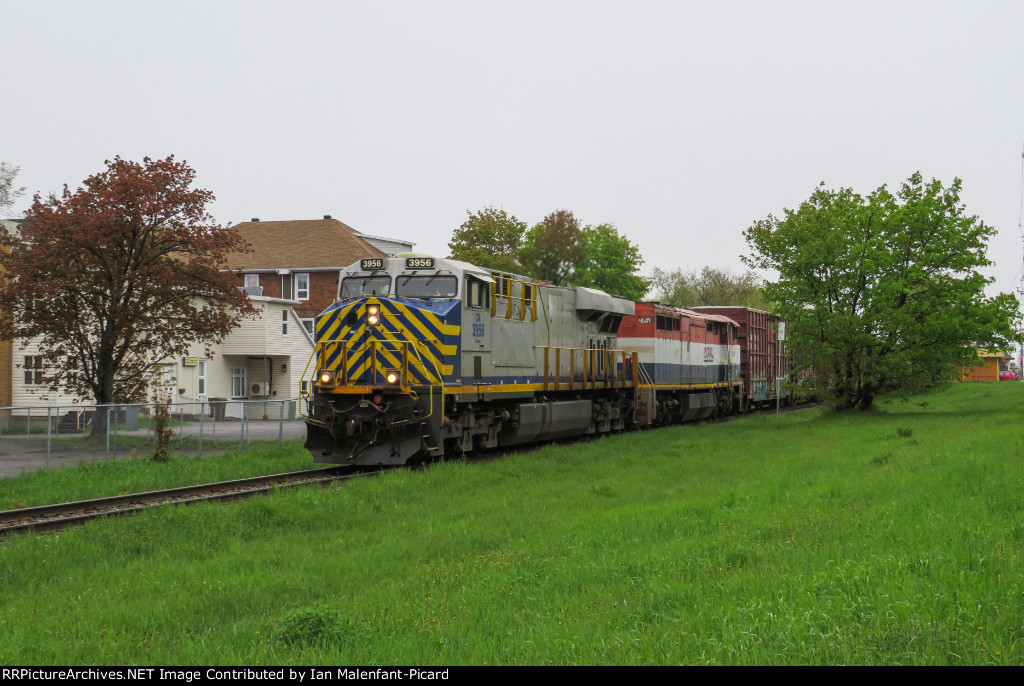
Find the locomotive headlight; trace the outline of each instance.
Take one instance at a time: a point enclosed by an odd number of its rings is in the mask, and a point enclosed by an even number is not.
[[[324,370],[319,373],[318,379],[319,383],[324,386],[333,385],[334,381],[334,373],[328,370]]]
[[[398,372],[393,370],[388,370],[385,376],[386,380],[389,385],[397,385],[400,378]]]
[[[368,316],[367,317],[367,323],[372,326],[377,326],[380,322],[380,314],[379,307],[375,305],[370,305],[367,309]]]

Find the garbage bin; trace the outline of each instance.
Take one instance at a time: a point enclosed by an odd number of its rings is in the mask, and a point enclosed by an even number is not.
[[[226,398],[214,398],[209,398],[210,410],[210,416],[216,421],[224,421],[225,419],[226,404],[227,400]]]

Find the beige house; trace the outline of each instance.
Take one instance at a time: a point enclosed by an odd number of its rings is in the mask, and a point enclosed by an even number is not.
[[[297,398],[302,388],[301,376],[313,352],[313,341],[293,309],[294,301],[251,295],[252,303],[259,313],[255,318],[243,320],[221,343],[211,347],[209,357],[202,342],[194,343],[186,356],[159,362],[154,394],[161,399],[170,401],[173,407],[214,399],[229,401],[226,416],[241,417],[242,400],[273,401]],[[43,383],[44,369],[39,340],[15,343],[9,386],[12,400],[7,406],[22,407],[90,404],[89,400],[52,391]],[[248,413],[268,414],[254,405]],[[272,412],[276,416],[276,403]]]
[[[246,412],[251,418],[263,415],[278,416],[278,401],[298,398],[303,386],[302,375],[313,353],[314,343],[293,309],[295,301],[258,296],[249,296],[259,313],[255,319],[245,319],[218,345],[212,347],[210,357],[205,357],[205,344],[195,343],[187,356],[161,363],[163,396],[171,401],[172,406],[211,401],[227,401],[226,417],[241,417],[243,401],[265,401],[269,408],[246,402]],[[309,381],[311,368],[304,379]]]

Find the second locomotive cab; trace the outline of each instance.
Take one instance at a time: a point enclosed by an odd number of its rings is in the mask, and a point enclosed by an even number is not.
[[[315,319],[315,368],[311,387],[304,397],[307,410],[307,447],[320,463],[369,464],[403,464],[424,458],[594,434],[710,416],[743,408],[735,323],[726,317],[631,301],[588,288],[555,286],[453,260],[407,253],[391,258],[364,259],[341,272],[337,302]]]

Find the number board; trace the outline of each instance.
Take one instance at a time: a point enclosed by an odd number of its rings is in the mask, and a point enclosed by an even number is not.
[[[435,265],[434,257],[412,257],[410,258],[406,258],[406,269],[433,269]]]
[[[360,260],[360,270],[376,270],[384,268],[384,260],[380,258],[369,258]]]

